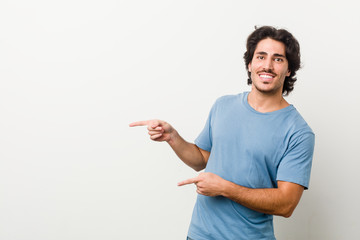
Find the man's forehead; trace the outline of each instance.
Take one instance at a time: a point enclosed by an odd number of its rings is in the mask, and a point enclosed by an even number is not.
[[[268,38],[260,41],[259,42],[256,47],[255,52],[255,54],[270,55],[285,56],[285,44],[279,41]]]

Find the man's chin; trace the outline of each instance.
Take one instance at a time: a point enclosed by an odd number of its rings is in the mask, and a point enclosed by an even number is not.
[[[279,94],[280,91],[281,93],[281,89],[278,88],[274,89],[276,88],[258,87],[255,86],[256,91],[260,92],[261,94],[268,95],[275,95]]]

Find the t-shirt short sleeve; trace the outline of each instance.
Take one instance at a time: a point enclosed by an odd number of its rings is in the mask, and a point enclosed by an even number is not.
[[[196,145],[200,148],[209,152],[211,151],[212,145],[212,141],[211,124],[211,120],[214,113],[214,111],[216,103],[212,107],[205,125],[203,129],[199,135],[194,141]]]
[[[300,133],[294,134],[293,138],[290,143],[289,147],[279,165],[277,173],[277,180],[290,182],[298,184],[302,186],[306,189],[308,189],[309,185],[311,168],[314,149],[315,136],[312,132],[308,132],[304,133],[298,132]]]

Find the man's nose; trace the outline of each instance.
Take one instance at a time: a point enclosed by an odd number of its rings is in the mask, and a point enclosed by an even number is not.
[[[265,70],[273,70],[273,64],[272,59],[266,59],[266,61],[265,61],[263,66]]]

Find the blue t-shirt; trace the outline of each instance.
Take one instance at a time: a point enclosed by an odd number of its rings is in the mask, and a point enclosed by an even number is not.
[[[211,152],[205,171],[214,173],[227,180],[249,188],[276,188],[279,180],[298,184],[308,188],[314,147],[314,133],[292,104],[285,108],[270,113],[261,113],[255,110],[247,102],[248,91],[242,94],[220,97],[212,108],[205,126],[203,130],[195,141],[196,145],[202,149]],[[270,240],[275,239],[273,228],[273,216],[255,211],[245,207],[227,198],[221,196],[213,197],[198,195],[194,209],[190,226],[188,236],[196,240],[259,240],[263,239]]]

